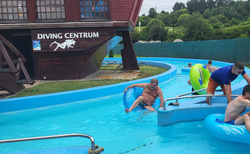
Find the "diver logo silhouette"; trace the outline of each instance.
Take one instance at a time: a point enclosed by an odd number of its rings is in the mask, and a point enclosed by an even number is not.
[[[68,39],[66,40],[62,43],[58,43],[57,41],[52,42],[50,45],[50,48],[53,44],[57,44],[56,48],[53,50],[56,51],[60,46],[61,49],[65,49],[67,46],[68,50],[69,48],[73,48],[74,44],[75,46],[76,41],[72,39]]]

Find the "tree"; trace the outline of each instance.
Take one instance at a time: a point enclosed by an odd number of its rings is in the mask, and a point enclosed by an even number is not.
[[[203,14],[203,16],[205,19],[209,19],[212,15],[211,11],[209,10],[211,9],[206,9]]]
[[[207,8],[207,4],[205,0],[199,0],[198,4],[199,2],[199,6],[198,10],[200,14],[203,14],[204,12]]]
[[[230,26],[234,26],[239,24],[239,21],[235,18],[233,18],[228,22]]]
[[[199,4],[198,0],[191,0],[186,3],[188,11],[192,14],[194,12],[199,10]]]
[[[228,22],[228,19],[222,14],[217,15],[215,16],[220,22],[224,23]]]
[[[211,10],[213,8],[217,5],[214,4],[216,4],[214,0],[207,0],[207,8]]]
[[[184,14],[189,14],[189,11],[186,9],[180,9],[182,10],[178,10],[176,11],[171,13],[170,16],[172,18],[171,21],[172,19],[171,23],[172,25],[170,26],[175,26],[173,25],[177,24],[178,20],[179,17]]]
[[[130,32],[132,40],[133,43],[138,42],[140,39],[140,33],[139,32],[135,30],[136,31]]]
[[[157,14],[157,19],[161,20],[161,22],[162,20],[166,27],[167,26],[171,26],[169,25],[173,22],[172,21],[171,17],[168,12],[162,11],[161,13]]]
[[[139,24],[139,22],[141,22],[141,26],[146,26],[151,19],[151,17],[150,19],[147,15],[146,17],[144,13],[143,15],[138,17],[137,23],[136,26],[140,25]]]
[[[201,14],[197,12],[195,12],[190,16],[189,16],[187,20],[188,22],[185,23],[185,30],[186,28],[185,34],[183,38],[183,39],[191,41],[204,40],[209,40],[212,35],[212,29],[209,23],[204,19],[203,18]]]
[[[177,2],[176,2],[172,9],[174,10],[172,11],[182,10],[180,9],[185,9],[186,8],[184,3],[180,2],[181,3]]]
[[[156,10],[154,8],[150,8],[149,11],[148,17],[152,18],[156,18],[157,14]]]
[[[213,16],[209,18],[209,23],[212,25],[220,23],[220,21],[215,17]]]
[[[179,16],[178,20],[178,24],[179,26],[183,26],[184,28],[185,24],[185,23],[189,22],[187,21],[190,15],[188,14],[183,14]]]
[[[146,27],[147,32],[148,36],[148,40],[158,40],[162,41],[162,42],[166,40],[167,33],[167,29],[166,31],[164,23],[160,20],[156,19],[152,19],[148,24]]]

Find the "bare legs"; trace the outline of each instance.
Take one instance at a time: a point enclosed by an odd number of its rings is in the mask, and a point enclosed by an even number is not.
[[[125,109],[125,112],[128,113],[130,112],[135,108],[141,103],[142,103],[144,98],[142,97],[144,96],[139,96],[132,105],[129,109]],[[155,111],[155,109],[151,106],[144,106],[145,108],[151,111]]]
[[[250,131],[250,111],[244,114],[244,115],[240,117],[235,120],[235,125],[240,125],[244,124],[245,121],[246,130],[247,129],[249,133]]]
[[[128,113],[130,112],[135,108],[142,102],[143,102],[143,97],[141,96],[139,96],[135,101],[130,108],[131,109],[125,109],[125,112]]]
[[[248,131],[249,133],[250,131],[250,111],[245,114],[243,116],[245,123],[246,128]]]

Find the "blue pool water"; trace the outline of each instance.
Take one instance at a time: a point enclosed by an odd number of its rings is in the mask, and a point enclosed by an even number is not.
[[[26,110],[0,114],[0,139],[6,139],[63,134],[79,133],[86,134],[93,136],[98,145],[104,147],[106,153],[110,154],[125,153],[202,153],[249,153],[250,147],[248,144],[235,143],[221,140],[214,137],[207,132],[204,127],[203,121],[195,122],[187,122],[180,123],[167,127],[159,127],[157,124],[157,113],[152,113],[146,114],[142,112],[132,112],[125,115],[122,99],[123,93],[105,97],[98,97],[94,99],[82,101],[36,109]],[[90,145],[90,141],[80,138],[68,138],[64,139],[57,139],[40,141],[0,144],[0,153],[14,152],[58,147]],[[164,98],[169,98],[184,93],[190,92],[191,88],[187,83],[190,74],[181,72],[181,68],[187,65],[188,61],[170,60],[166,61],[159,59],[159,61],[169,63],[177,66],[177,74],[173,79],[159,84],[163,92]],[[242,76],[232,83],[235,84],[242,80]],[[226,65],[218,63],[214,66],[221,67]]]

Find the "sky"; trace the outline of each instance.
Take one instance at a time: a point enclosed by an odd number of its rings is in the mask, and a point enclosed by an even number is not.
[[[159,13],[163,10],[167,12],[171,12],[173,11],[172,8],[176,2],[181,2],[185,4],[186,6],[186,2],[189,0],[143,0],[143,2],[140,13],[139,14],[140,17],[142,14],[148,15],[148,12],[150,8],[155,8],[156,6],[156,12]]]

